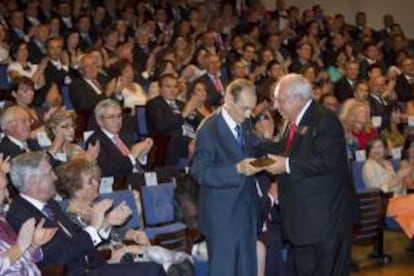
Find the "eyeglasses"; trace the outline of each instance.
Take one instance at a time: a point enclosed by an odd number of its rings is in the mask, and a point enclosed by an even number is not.
[[[33,119],[27,118],[21,118],[19,119],[15,119],[8,122],[9,123],[13,123],[26,124],[30,124],[30,126],[33,122]]]
[[[291,97],[287,96],[288,97],[276,97],[275,96],[274,101],[280,103],[278,104],[282,104],[288,101]]]
[[[122,119],[122,114],[121,113],[119,114],[107,115],[103,115],[100,117],[108,120],[121,119]]]

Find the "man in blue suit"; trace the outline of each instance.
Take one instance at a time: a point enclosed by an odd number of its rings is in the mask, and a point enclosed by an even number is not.
[[[252,176],[261,170],[251,165],[253,149],[257,141],[251,129],[250,114],[256,103],[256,95],[254,85],[245,79],[238,79],[229,84],[226,93],[224,106],[218,110],[203,122],[197,133],[194,158],[191,173],[200,186],[199,201],[199,229],[206,237],[209,261],[209,276],[251,276],[257,273],[256,249],[257,197],[255,182]]]

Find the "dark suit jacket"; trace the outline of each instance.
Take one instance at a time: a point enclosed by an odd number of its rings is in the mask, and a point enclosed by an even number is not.
[[[396,82],[395,90],[396,92],[398,97],[398,101],[405,102],[407,102],[410,97],[414,96],[414,84],[412,85],[410,85],[404,74],[401,74],[397,77]]]
[[[380,127],[380,130],[390,125],[391,114],[393,107],[393,103],[388,102],[384,100],[382,100],[386,102],[386,105],[380,102],[370,94],[368,98],[368,100],[370,108],[370,115],[373,116],[380,116],[382,119],[382,123]]]
[[[99,96],[92,87],[81,77],[79,78],[75,78],[72,82],[69,87],[70,92],[70,96],[73,106],[76,111],[93,111],[97,103],[105,98],[104,92]]]
[[[69,75],[69,71],[66,71],[62,69],[60,70],[51,62],[49,61],[45,69],[44,76],[45,74],[45,79],[47,83],[54,83],[60,87],[64,86],[65,85],[64,80],[65,82],[65,77]]]
[[[214,83],[207,73],[202,76],[198,79],[200,80],[205,84],[207,92],[208,98],[208,103],[212,106],[220,106],[222,103],[223,99],[222,92],[217,90]],[[223,79],[221,77],[222,86],[223,84],[223,89],[225,89],[225,83]]]
[[[28,50],[30,54],[29,57],[29,61],[34,64],[37,64],[41,62],[41,61],[45,56],[45,54],[37,44],[32,40],[28,43]],[[46,45],[45,46],[46,48]]]
[[[147,117],[149,132],[150,135],[154,137],[159,136],[168,136],[168,143],[165,155],[165,163],[168,165],[176,165],[180,157],[186,157],[188,144],[190,139],[182,135],[182,126],[184,123],[184,118],[179,114],[175,114],[165,100],[160,95],[147,103]],[[181,111],[185,103],[176,101],[178,107]]]
[[[337,116],[322,106],[312,103],[305,113],[295,134],[290,149],[287,154],[289,158],[290,174],[281,174],[278,178],[280,207],[282,218],[282,226],[287,239],[297,246],[321,242],[328,236],[342,233],[350,234],[352,225],[356,221],[358,212],[355,191],[349,171],[343,128]],[[276,150],[280,154],[286,141],[286,134]]]
[[[347,76],[344,76],[338,80],[334,85],[334,94],[340,103],[342,103],[346,100],[353,97],[353,88],[348,81],[346,77]]]
[[[21,149],[19,146],[14,143],[6,136],[5,136],[0,143],[0,152],[3,153],[4,158],[8,156],[10,156],[10,158],[14,158],[16,156],[20,154],[25,153],[25,150]],[[28,139],[27,144],[30,150],[33,151],[42,150],[42,149],[36,140],[29,140]]]
[[[100,151],[97,160],[99,166],[102,172],[102,176],[123,176],[132,172],[133,166],[128,156],[123,156],[122,154],[112,141],[103,133],[101,129],[97,129],[89,138],[86,143],[87,145],[96,143],[98,140],[100,144]],[[120,137],[125,144],[129,147],[132,144],[120,134]]]
[[[44,256],[40,264],[55,264],[68,266],[73,275],[81,275],[82,268],[87,265],[84,257],[96,251],[88,234],[79,227],[71,222],[62,211],[59,206],[55,201],[51,200],[48,203],[53,212],[56,219],[67,229],[71,236],[71,237],[60,228],[50,242],[41,247],[44,255]],[[50,220],[41,212],[30,203],[20,196],[14,198],[7,215],[7,219],[16,232],[18,232],[23,222],[32,217],[33,217],[38,221],[43,217],[45,220],[45,227],[57,227],[56,222]],[[103,264],[104,260],[95,259],[98,263]]]

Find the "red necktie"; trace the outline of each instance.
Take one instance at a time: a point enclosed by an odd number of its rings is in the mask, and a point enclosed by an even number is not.
[[[289,125],[289,130],[285,145],[285,152],[287,153],[289,150],[295,134],[297,130],[297,126],[296,126],[295,122],[291,122]]]
[[[214,83],[217,93],[218,91],[221,95],[222,94],[222,90],[223,92],[221,81],[219,77],[217,76],[215,76],[214,79],[215,79]]]
[[[113,139],[114,142],[117,148],[119,149],[123,156],[128,156],[130,152],[128,148],[124,143],[118,136],[114,136]]]

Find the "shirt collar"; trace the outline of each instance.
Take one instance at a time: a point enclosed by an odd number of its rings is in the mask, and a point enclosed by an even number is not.
[[[22,193],[20,193],[20,196],[26,200],[30,203],[37,209],[42,212],[43,212],[43,209],[46,204],[45,202],[42,202],[29,196]]]
[[[21,148],[22,150],[26,150],[27,147],[28,149],[27,144],[27,143],[22,142],[15,138],[11,136],[7,135],[7,136],[11,142],[15,144]]]
[[[223,107],[221,110],[221,113],[224,120],[226,124],[230,129],[235,137],[236,137],[237,133],[236,135],[235,129],[238,124],[231,117],[227,110]]]
[[[308,109],[312,102],[312,99],[311,99],[309,100],[308,100],[296,118],[295,121],[296,126],[300,126],[299,125],[305,113]]]
[[[115,138],[120,136],[116,134],[113,134],[102,128],[101,129],[102,131],[111,141]]]

